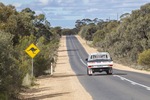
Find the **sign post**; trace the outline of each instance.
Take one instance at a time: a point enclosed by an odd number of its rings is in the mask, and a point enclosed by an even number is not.
[[[32,64],[31,75],[33,78],[33,59],[40,51],[33,43],[28,46],[30,47],[26,47],[28,48],[24,51],[32,58]]]
[[[31,75],[33,78],[33,57],[32,60],[32,70]]]

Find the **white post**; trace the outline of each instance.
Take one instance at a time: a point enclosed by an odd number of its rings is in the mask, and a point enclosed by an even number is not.
[[[53,75],[53,67],[51,62],[51,75]]]
[[[32,60],[32,70],[31,75],[33,78],[33,57]]]

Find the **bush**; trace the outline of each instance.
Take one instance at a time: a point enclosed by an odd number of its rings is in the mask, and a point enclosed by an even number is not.
[[[138,62],[140,65],[149,66],[150,69],[150,49],[149,49],[147,50],[146,50],[139,54],[138,58]]]
[[[0,100],[8,100],[7,95],[3,93],[0,93]]]
[[[101,30],[98,30],[94,33],[93,38],[93,44],[96,46],[97,43],[103,41],[105,37],[105,32]]]
[[[21,87],[22,74],[19,68],[16,57],[17,56],[15,50],[13,48],[12,37],[14,37],[10,34],[0,31],[0,93],[4,93],[8,95],[8,97],[14,96],[18,93],[19,89],[20,85]]]
[[[47,41],[44,37],[40,37],[37,42],[37,45],[40,50],[39,54],[35,57],[34,62],[34,75],[37,77],[41,75],[45,74],[46,69],[47,70],[50,70],[51,64],[51,63],[55,63],[54,62],[53,60],[56,54],[58,46],[58,42],[57,44],[58,41],[56,39],[49,41]]]

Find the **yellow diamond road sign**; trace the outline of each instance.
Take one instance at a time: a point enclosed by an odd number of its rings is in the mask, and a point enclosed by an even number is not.
[[[31,46],[30,44],[28,48],[27,46],[27,49],[24,51],[32,58],[34,58],[40,51],[32,42]]]

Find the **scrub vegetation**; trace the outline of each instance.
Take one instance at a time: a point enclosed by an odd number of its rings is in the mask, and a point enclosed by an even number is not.
[[[60,32],[62,28],[58,27],[56,28],[50,26],[50,22],[48,22],[43,14],[36,15],[34,11],[33,12],[30,8],[26,8],[21,11],[20,12],[16,11],[15,7],[11,5],[7,5],[7,6],[2,3],[0,3],[0,99],[3,100],[16,100],[19,93],[23,86],[23,84],[30,86],[34,83],[34,77],[31,77],[31,57],[30,57],[26,54],[25,49],[32,43],[34,43],[40,50],[39,54],[36,55],[34,59],[34,76],[36,77],[44,74],[48,74],[44,72],[50,69],[52,63],[54,68],[56,57],[57,51],[59,44],[59,40],[61,36]],[[23,83],[24,78],[29,75],[27,78],[27,80],[32,83],[30,85],[27,81],[27,84]]]
[[[105,21],[100,19],[96,18],[92,20],[87,18],[88,19],[77,20],[76,23],[76,27],[81,37],[88,41],[92,41],[92,45],[97,48],[98,48],[99,51],[108,51],[116,62],[128,65],[135,68],[149,70],[150,68],[149,61],[150,63],[150,54],[149,50],[150,46],[150,3],[149,3],[140,7],[140,9],[131,11],[131,14],[127,13],[121,15],[119,20],[114,20],[106,19]]]

